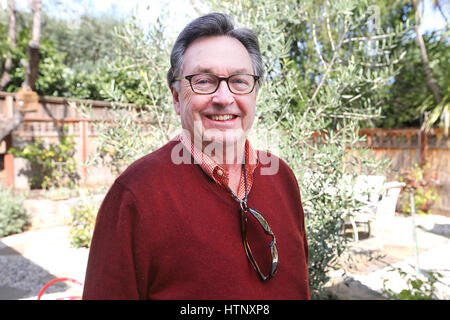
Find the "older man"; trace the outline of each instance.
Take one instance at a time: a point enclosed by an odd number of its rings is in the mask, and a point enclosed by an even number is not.
[[[181,120],[183,132],[163,147],[133,163],[113,184],[100,208],[92,241],[83,294],[83,299],[309,299],[307,263],[308,251],[303,212],[297,181],[291,169],[280,159],[269,153],[254,150],[246,137],[254,121],[257,95],[264,71],[257,38],[251,30],[235,28],[227,15],[214,13],[195,19],[180,33],[172,51],[168,81],[173,97],[174,107]],[[277,159],[276,171],[264,160]]]

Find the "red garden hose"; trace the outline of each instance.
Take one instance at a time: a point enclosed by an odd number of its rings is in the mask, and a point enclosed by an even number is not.
[[[68,278],[55,278],[47,283],[40,291],[38,295],[37,300],[41,300],[41,298],[46,289],[52,285],[57,282],[69,281],[79,285],[82,286],[84,285],[80,282],[74,279]],[[80,300],[81,298],[81,296],[70,296],[68,297],[55,299],[58,300]]]

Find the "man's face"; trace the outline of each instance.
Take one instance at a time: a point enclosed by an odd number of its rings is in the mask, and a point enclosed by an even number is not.
[[[207,141],[213,141],[221,143],[233,144],[239,141],[244,141],[246,136],[254,121],[256,104],[256,88],[250,94],[242,95],[233,94],[229,90],[226,81],[221,81],[219,87],[215,93],[205,95],[194,93],[191,89],[188,80],[180,80],[179,91],[172,89],[175,111],[180,115],[182,127],[190,133],[192,139],[202,137],[204,147]],[[196,40],[189,46],[185,53],[182,73],[182,77],[189,75],[201,73],[211,73],[221,77],[226,77],[238,73],[254,74],[252,62],[249,54],[245,47],[236,39],[225,36],[216,36],[214,37],[203,37]]]

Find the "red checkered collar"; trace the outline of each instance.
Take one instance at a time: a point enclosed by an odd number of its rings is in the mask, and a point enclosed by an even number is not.
[[[183,132],[179,136],[179,140],[183,143],[184,147],[188,150],[194,159],[201,167],[204,172],[214,180],[214,181],[228,190],[229,180],[229,172],[195,146],[190,139],[189,140]],[[247,180],[247,192],[249,192],[253,183],[253,173],[258,164],[257,154],[247,139],[245,143],[245,157]],[[243,199],[245,196],[245,185],[242,171],[237,195],[239,199]]]

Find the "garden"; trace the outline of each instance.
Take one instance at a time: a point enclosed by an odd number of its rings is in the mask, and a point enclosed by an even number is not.
[[[215,11],[230,14],[238,25],[248,27],[258,32],[266,73],[257,104],[257,116],[250,140],[259,149],[272,151],[287,162],[296,175],[301,193],[309,245],[309,277],[313,299],[337,299],[329,287],[334,269],[351,268],[351,253],[363,249],[364,235],[356,242],[348,225],[349,217],[365,208],[353,187],[360,176],[384,176],[404,184],[393,209],[397,221],[425,221],[448,203],[448,195],[442,192],[449,182],[449,165],[433,152],[448,152],[449,103],[448,22],[441,28],[423,32],[419,30],[426,1],[348,0],[344,1],[244,0],[222,1],[190,1],[194,15]],[[80,162],[77,136],[62,121],[58,126],[57,141],[50,142],[38,137],[11,146],[4,152],[26,161],[25,175],[31,190],[19,191],[0,185],[0,238],[33,230],[33,221],[39,220],[38,214],[27,211],[25,203],[30,199],[67,204],[63,222],[69,229],[70,245],[75,248],[89,248],[97,212],[108,185],[87,185],[81,168],[107,168],[115,178],[132,162],[158,148],[174,137],[180,126],[166,82],[171,47],[174,41],[170,12],[164,9],[154,23],[144,29],[136,14],[121,20],[111,14],[95,17],[88,14],[67,21],[48,14],[50,8],[43,6],[42,13],[37,77],[31,87],[40,96],[64,97],[74,99],[69,105],[80,119],[91,119],[89,123],[95,130],[96,149]],[[27,71],[22,61],[29,59],[29,43],[34,31],[30,25],[35,15],[21,10],[1,10],[0,35],[0,72],[7,73],[9,81],[0,83],[2,92],[13,93],[23,86]],[[394,267],[392,272],[405,279],[403,289],[396,291],[389,286],[387,276],[377,297],[384,299],[440,299],[435,286],[449,277],[434,270],[424,273],[410,272]],[[362,130],[416,128],[418,133],[417,149],[421,156],[413,156],[402,162],[388,153],[381,154]],[[89,100],[110,102],[108,121],[92,120],[95,111]],[[447,18],[449,8],[438,0],[428,10]],[[429,141],[429,148],[421,148],[420,136],[431,137],[439,131],[439,142]],[[15,12],[14,42],[11,36],[11,12]],[[412,144],[402,143],[397,149],[413,150]],[[439,235],[448,240],[450,235],[446,230]],[[380,190],[376,202],[383,196]]]

